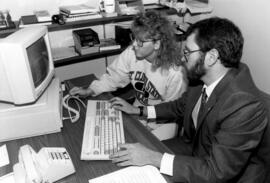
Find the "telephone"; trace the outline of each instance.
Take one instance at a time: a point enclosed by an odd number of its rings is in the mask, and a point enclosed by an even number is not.
[[[42,148],[37,154],[30,145],[24,145],[20,147],[18,158],[19,158],[19,162],[14,165],[13,167],[15,183],[51,183],[63,178],[69,175],[74,173],[75,171],[73,164],[69,155],[65,148],[46,147]]]

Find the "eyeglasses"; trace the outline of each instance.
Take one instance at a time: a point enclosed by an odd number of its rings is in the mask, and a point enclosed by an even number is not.
[[[144,45],[144,43],[149,42],[155,41],[152,39],[146,40],[144,41],[136,39],[133,35],[130,35],[130,40],[131,38],[132,43],[136,42],[136,45],[139,47],[143,47]]]
[[[184,58],[185,56],[186,61],[188,61],[188,56],[190,56],[190,54],[201,51],[201,49],[195,50],[190,51],[186,49],[184,49],[183,52]]]
[[[147,40],[143,41],[136,39],[132,40],[132,41],[137,43],[135,44],[139,47],[143,47],[145,45],[143,44],[147,42],[151,42],[154,40]]]

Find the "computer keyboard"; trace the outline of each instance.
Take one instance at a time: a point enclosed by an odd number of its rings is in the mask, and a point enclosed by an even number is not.
[[[87,107],[83,138],[81,154],[81,160],[109,160],[109,155],[119,150],[119,145],[125,143],[125,140],[123,126],[122,112],[114,109],[115,108],[110,108],[110,105],[108,101],[96,100],[88,100]]]

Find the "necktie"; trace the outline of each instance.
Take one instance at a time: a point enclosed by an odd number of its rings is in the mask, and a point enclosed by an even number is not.
[[[198,119],[199,119],[201,115],[204,110],[205,105],[207,101],[207,97],[206,90],[207,89],[203,88],[201,96],[201,103],[198,115]]]

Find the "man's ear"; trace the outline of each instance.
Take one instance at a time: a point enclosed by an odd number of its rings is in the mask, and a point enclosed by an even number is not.
[[[216,63],[219,58],[219,54],[218,50],[214,49],[212,49],[207,52],[208,56],[208,60],[207,64],[210,66],[214,65]]]
[[[154,42],[154,48],[155,50],[159,50],[160,48],[161,43],[160,40],[158,40]]]

